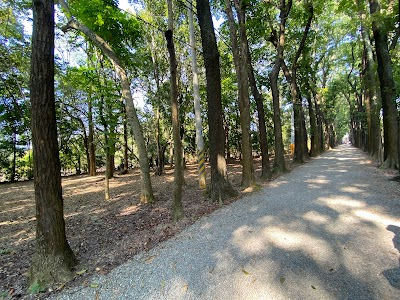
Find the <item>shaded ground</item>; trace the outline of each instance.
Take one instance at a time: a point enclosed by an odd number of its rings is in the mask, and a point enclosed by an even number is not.
[[[137,204],[140,187],[138,170],[131,170],[129,174],[118,176],[110,180],[111,200],[104,201],[104,176],[89,177],[85,175],[63,178],[63,191],[67,238],[80,263],[76,271],[87,270],[66,286],[85,284],[90,276],[97,273],[103,275],[141,251],[147,251],[162,241],[166,240],[200,218],[219,208],[217,204],[209,203],[204,192],[198,188],[196,166],[189,163],[185,174],[186,186],[182,197],[186,219],[173,226],[171,217],[173,170],[167,168],[165,176],[152,176],[152,182],[157,200],[156,204],[148,206]],[[31,257],[34,250],[35,224],[35,214],[33,181],[0,185],[0,299],[11,297],[15,298],[26,297],[27,275]],[[237,163],[228,165],[230,181],[240,191],[241,166]],[[260,161],[255,159],[256,178],[260,176]],[[248,191],[242,191],[238,197],[228,200],[225,204],[235,201]]]

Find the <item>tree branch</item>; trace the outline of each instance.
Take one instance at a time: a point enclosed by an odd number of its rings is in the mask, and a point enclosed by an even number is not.
[[[314,14],[312,3],[310,3],[309,5],[308,3],[309,15],[304,32],[302,38],[301,42],[294,58],[293,62],[292,69],[296,69],[298,60],[304,48],[305,44],[311,24]]]

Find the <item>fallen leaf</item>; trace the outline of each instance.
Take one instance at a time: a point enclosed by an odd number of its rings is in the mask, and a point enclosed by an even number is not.
[[[98,288],[99,286],[99,284],[97,283],[94,283],[90,284],[90,287],[93,288]]]
[[[78,275],[81,275],[85,273],[85,272],[88,270],[84,269],[82,270],[81,270],[75,273]]]
[[[185,293],[188,289],[188,284],[185,284],[182,288],[182,289]]]
[[[316,290],[316,287],[312,285],[311,284],[312,289]]]
[[[246,275],[250,275],[250,273],[244,269],[242,269],[242,272]]]
[[[285,280],[285,277],[280,277],[280,283],[283,284],[284,284]]]

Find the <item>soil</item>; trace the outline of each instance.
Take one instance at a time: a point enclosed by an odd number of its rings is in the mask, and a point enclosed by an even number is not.
[[[52,288],[40,295],[41,299],[66,287],[81,285],[86,285],[90,276],[96,273],[106,273],[141,251],[147,251],[159,243],[172,237],[203,216],[207,215],[219,208],[218,203],[212,203],[207,199],[205,191],[198,187],[196,164],[188,164],[185,173],[185,185],[182,199],[184,208],[185,218],[174,225],[171,217],[173,190],[173,169],[167,167],[163,176],[152,176],[152,182],[157,203],[150,205],[143,205],[138,202],[140,189],[139,169],[129,170],[128,174],[120,175],[116,174],[110,181],[111,200],[104,200],[104,174],[92,177],[85,175],[66,177],[62,180],[67,239],[79,262],[74,271],[75,276],[72,281]],[[33,181],[0,184],[0,299],[34,297],[27,294],[28,282],[27,277],[31,258],[34,251],[35,231],[35,206]],[[236,162],[228,165],[230,183],[239,191],[239,196],[225,201],[224,205],[232,203],[253,189],[242,190],[240,186],[241,176],[241,165]],[[260,159],[254,159],[254,167],[258,185],[262,185],[266,182],[259,179],[261,171]]]

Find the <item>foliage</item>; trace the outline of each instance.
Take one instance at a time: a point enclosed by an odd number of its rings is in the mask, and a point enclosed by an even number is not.
[[[24,29],[21,24],[22,18],[19,14],[14,5],[7,6],[6,3],[0,4],[0,112],[0,173],[4,173],[7,179],[12,181],[16,179],[16,160],[24,151],[29,141],[30,131],[30,108],[28,100],[28,92],[29,44],[25,36]]]
[[[135,48],[140,41],[142,29],[139,22],[131,15],[122,11],[118,7],[118,1],[112,0],[101,0],[85,1],[71,0],[69,3],[72,14],[80,19],[83,23],[109,43],[113,49],[126,65],[131,65],[135,62],[134,58]]]

